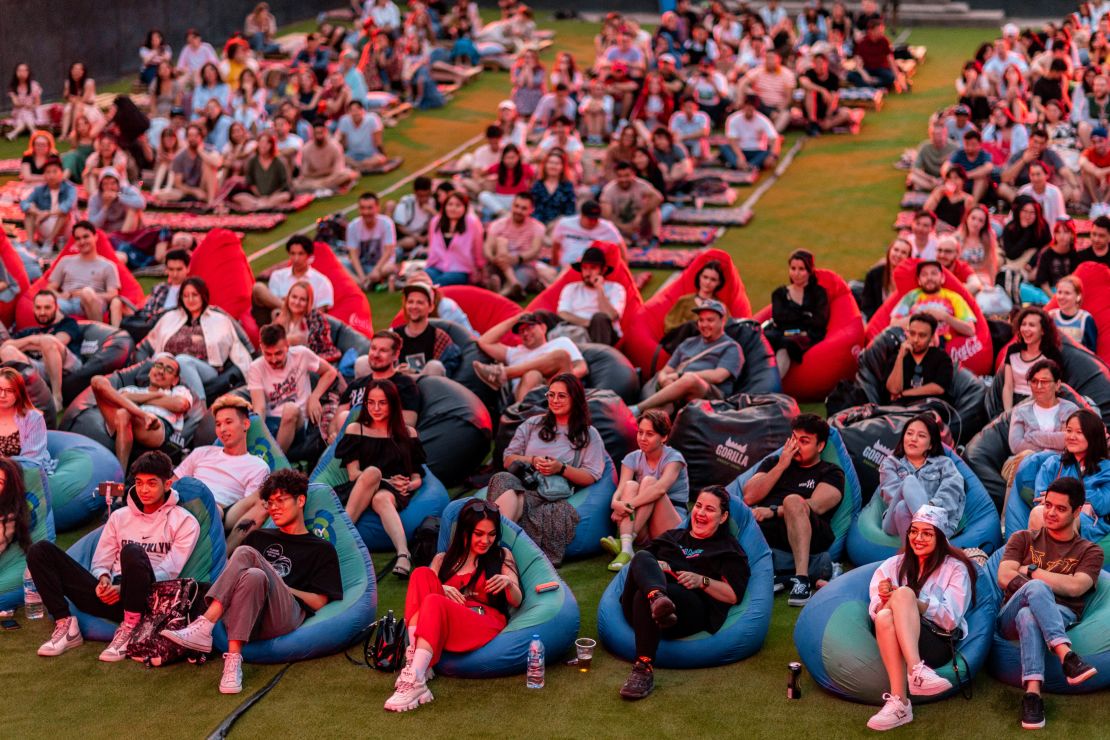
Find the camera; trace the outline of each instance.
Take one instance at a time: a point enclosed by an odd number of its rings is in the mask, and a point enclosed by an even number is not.
[[[534,491],[539,489],[540,476],[530,465],[522,461],[515,461],[508,466],[507,471],[515,476],[521,481],[524,486],[525,490]]]

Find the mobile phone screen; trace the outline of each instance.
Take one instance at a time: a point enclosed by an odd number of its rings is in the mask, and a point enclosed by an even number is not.
[[[0,620],[0,629],[7,630],[16,630],[21,628],[21,626],[17,620],[8,618],[10,619],[6,619]]]

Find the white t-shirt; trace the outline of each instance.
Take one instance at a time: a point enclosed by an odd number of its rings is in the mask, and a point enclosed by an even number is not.
[[[750,120],[744,117],[743,112],[736,112],[729,116],[725,123],[726,134],[730,141],[738,141],[739,149],[749,151],[761,151],[770,149],[778,134],[773,124],[765,115],[757,111]]]
[[[1059,404],[1056,404],[1050,408],[1043,408],[1037,404],[1033,404],[1034,415],[1039,429],[1042,431],[1047,431],[1052,432],[1057,431],[1056,422],[1057,411]]]
[[[337,128],[338,133],[342,134],[344,147],[347,153],[368,156],[379,154],[374,141],[374,134],[383,130],[383,124],[380,117],[376,113],[366,112],[361,124],[355,124],[352,117],[348,114],[341,116]]]
[[[588,319],[600,311],[598,297],[596,291],[587,287],[583,282],[574,282],[566,285],[561,291],[557,308],[558,313],[567,312],[584,319]],[[619,316],[623,315],[626,301],[626,290],[621,284],[606,280],[603,285],[603,291],[610,304],[618,312],[618,318],[612,322],[619,336],[620,333],[620,321]]]
[[[373,229],[368,227],[363,218],[359,217],[348,224],[345,241],[347,248],[357,250],[359,262],[366,269],[372,269],[377,263],[385,249],[396,244],[396,232],[394,223],[391,219],[383,215],[377,215]]]
[[[188,412],[188,406],[184,412],[178,413],[157,405],[148,403],[139,405],[140,410],[154,415],[166,421],[176,433],[182,431],[185,414]],[[192,392],[185,385],[177,385],[168,391],[163,391],[162,395],[174,398],[183,398],[192,403]],[[121,393],[149,393],[154,392],[155,388],[130,385],[119,389]]]
[[[288,350],[285,366],[279,370],[272,368],[263,357],[253,360],[248,369],[246,378],[248,391],[262,391],[265,397],[267,416],[281,416],[283,405],[291,403],[304,410],[312,391],[309,373],[318,372],[327,365],[325,361],[305,346],[291,346]]]
[[[569,337],[556,337],[533,349],[529,349],[522,345],[506,348],[506,365],[511,366],[523,363],[556,350],[565,350],[570,357],[572,363],[584,359],[579,349]],[[518,381],[512,380],[513,388],[515,388]]]
[[[587,230],[581,224],[580,215],[562,217],[558,220],[552,232],[552,241],[561,243],[562,247],[559,261],[559,267],[565,267],[579,260],[587,248],[595,241],[609,242],[623,244],[623,239],[615,225],[610,221],[603,219],[598,219],[598,223],[593,229]]]
[[[268,283],[270,291],[279,299],[284,299],[293,284],[302,280],[309,282],[313,289],[314,297],[314,308],[323,310],[334,305],[334,290],[329,278],[310,266],[304,276],[294,278],[291,267],[285,267],[276,270],[272,273]]]
[[[224,508],[231,506],[248,495],[258,490],[271,471],[265,461],[251,454],[231,455],[221,446],[203,446],[197,448],[187,456],[175,470],[174,475],[179,479],[187,476],[196,478],[208,487],[218,505]]]

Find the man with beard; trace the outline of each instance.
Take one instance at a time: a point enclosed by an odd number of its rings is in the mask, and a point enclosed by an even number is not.
[[[430,324],[429,320],[435,305],[435,291],[433,286],[426,282],[414,282],[410,280],[403,290],[403,307],[406,322],[397,332],[402,341],[401,352],[402,370],[414,374],[453,375],[461,363],[461,350],[446,332]]]
[[[328,443],[332,443],[347,420],[349,409],[363,405],[366,387],[371,380],[389,380],[395,385],[401,398],[402,414],[406,424],[411,427],[416,428],[422,396],[413,377],[398,371],[402,344],[402,338],[394,331],[385,330],[374,333],[367,352],[365,368],[361,357],[356,363],[355,372],[358,379],[348,384],[340,398],[340,402],[329,430]]]
[[[907,324],[905,340],[901,343],[889,369],[886,388],[892,402],[910,404],[916,403],[923,398],[932,397],[945,398],[951,385],[954,371],[952,361],[948,353],[932,345],[938,325],[937,319],[929,313],[920,312],[912,315]]]
[[[0,361],[16,361],[34,365],[47,380],[51,388],[57,408],[62,409],[62,373],[80,368],[82,361],[79,354],[82,342],[83,331],[74,319],[63,314],[59,309],[56,294],[49,290],[40,290],[33,299],[33,310],[37,325],[16,332],[14,337],[0,346]]]
[[[923,312],[933,316],[937,321],[942,343],[950,341],[954,334],[971,337],[975,332],[975,317],[971,309],[963,297],[951,290],[944,287],[945,278],[943,269],[939,262],[927,260],[919,263],[916,268],[918,287],[908,292],[894,308],[891,313],[891,326],[906,327],[912,315]]]
[[[547,338],[548,325],[535,313],[528,312],[498,323],[478,339],[480,349],[496,361],[492,364],[473,361],[473,367],[480,380],[497,391],[509,383],[517,401],[521,400],[531,389],[546,384],[548,379],[567,371],[582,379],[588,372],[588,367],[578,347],[569,337]],[[521,338],[521,346],[511,347],[499,341],[510,329]]]

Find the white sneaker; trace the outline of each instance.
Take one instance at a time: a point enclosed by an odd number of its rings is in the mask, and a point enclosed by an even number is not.
[[[870,729],[881,731],[889,730],[911,722],[913,718],[912,705],[908,703],[903,703],[901,697],[887,693],[883,693],[884,706],[868,720],[867,725]]]
[[[128,645],[133,633],[133,627],[121,624],[117,629],[109,645],[103,650],[99,656],[99,660],[105,662],[118,662],[125,659]]]
[[[434,697],[427,687],[426,682],[400,681],[394,694],[383,704],[386,711],[403,712],[418,708],[421,705],[432,701]]]
[[[395,688],[399,687],[402,681],[406,679],[410,681],[415,681],[415,674],[411,667],[415,652],[415,648],[414,644],[410,643],[406,648],[404,666],[395,682]],[[426,671],[425,678],[425,682],[429,682],[435,678],[434,670],[429,666]]]
[[[239,694],[242,690],[242,655],[239,653],[224,653],[223,658],[224,659],[223,670],[219,686],[220,693],[225,694]]]
[[[952,683],[939,675],[922,661],[915,665],[908,674],[908,694],[922,696],[933,696],[946,692],[952,688]]]
[[[44,657],[56,657],[71,649],[79,646],[84,642],[77,621],[75,617],[68,617],[56,621],[54,630],[49,640],[42,644],[38,649],[37,654]]]
[[[179,645],[191,650],[203,653],[209,653],[212,649],[212,636],[213,624],[204,617],[200,617],[185,627],[177,630],[161,630],[160,635]]]

